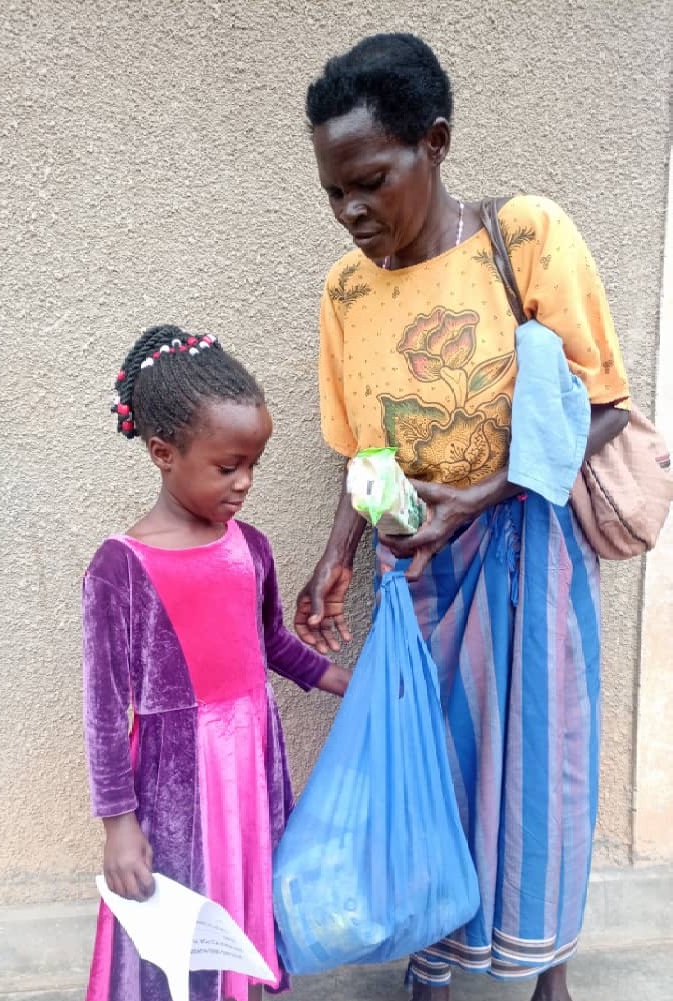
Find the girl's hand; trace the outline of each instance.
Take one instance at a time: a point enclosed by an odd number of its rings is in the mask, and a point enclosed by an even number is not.
[[[341,643],[350,641],[351,635],[344,616],[344,604],[347,591],[352,579],[352,568],[325,554],[318,563],[311,578],[298,596],[294,623],[295,631],[302,641],[314,647],[322,654],[327,654],[330,650],[336,652],[341,648]]]
[[[340,696],[344,695],[350,681],[351,676],[351,672],[339,665],[333,663],[329,666],[316,686],[320,690]]]
[[[103,869],[106,882],[110,890],[124,898],[142,901],[151,897],[154,891],[154,882],[152,874],[152,850],[140,827],[134,813],[128,813],[118,817],[104,818],[106,837],[104,852]]]
[[[419,495],[428,505],[428,516],[426,521],[413,536],[395,536],[379,535],[380,541],[398,558],[413,558],[405,575],[409,581],[414,581],[419,578],[432,558],[463,525],[476,517],[480,509],[475,502],[475,497],[470,488],[460,489],[441,484],[412,481]]]

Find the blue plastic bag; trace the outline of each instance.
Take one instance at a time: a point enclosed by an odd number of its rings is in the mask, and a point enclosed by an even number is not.
[[[323,750],[274,856],[274,905],[279,934],[278,950],[288,972],[300,974],[318,973],[342,964],[388,962],[433,944],[472,918],[480,905],[477,878],[460,821],[449,768],[445,729],[439,700],[437,670],[421,637],[405,577],[397,571],[383,576],[379,609],[357,664],[347,693]]]

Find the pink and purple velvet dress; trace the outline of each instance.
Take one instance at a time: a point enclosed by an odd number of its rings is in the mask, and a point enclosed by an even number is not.
[[[251,939],[276,975],[275,988],[286,986],[275,949],[271,885],[272,852],[281,835],[293,801],[279,714],[268,676],[269,668],[308,691],[320,680],[329,663],[284,628],[271,549],[264,535],[245,523],[230,521],[225,536],[210,545],[178,551],[155,548],[123,535],[108,538],[95,554],[85,577],[83,593],[85,734],[94,816],[111,817],[134,811],[152,847],[154,869],[221,903]],[[167,983],[161,970],[142,960],[107,908],[101,905],[87,1001],[170,1001]],[[203,971],[191,974],[191,1001],[216,1001],[224,996],[247,1001],[247,977]],[[130,736],[128,710],[134,711]]]

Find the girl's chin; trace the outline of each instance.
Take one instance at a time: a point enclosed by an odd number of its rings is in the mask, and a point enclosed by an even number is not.
[[[216,519],[218,522],[225,523],[237,514],[239,513],[243,506],[241,502],[234,502],[222,504],[218,510]]]

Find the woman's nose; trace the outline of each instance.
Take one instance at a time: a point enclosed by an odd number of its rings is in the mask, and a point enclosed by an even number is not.
[[[366,206],[360,201],[356,199],[345,199],[343,205],[340,215],[340,221],[345,225],[349,227],[364,217],[367,212]]]

